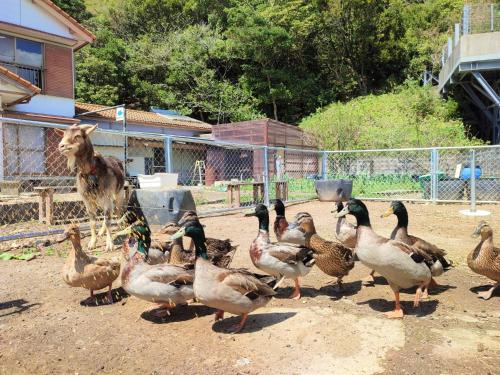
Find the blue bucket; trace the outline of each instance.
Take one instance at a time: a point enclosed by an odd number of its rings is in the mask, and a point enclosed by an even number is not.
[[[460,177],[463,180],[469,180],[471,177],[471,170],[470,166],[467,166],[462,169],[462,171]],[[480,166],[476,166],[475,171],[475,178],[478,179],[480,178],[481,174],[481,170]]]

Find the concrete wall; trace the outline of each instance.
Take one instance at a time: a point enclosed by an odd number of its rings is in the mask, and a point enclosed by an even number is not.
[[[453,44],[453,49],[451,54],[447,59],[439,74],[439,88],[440,90],[447,84],[450,77],[457,73],[458,73],[458,65],[462,63],[487,62],[488,61],[500,60],[500,32],[491,32],[489,33],[483,33],[462,35],[457,45]]]

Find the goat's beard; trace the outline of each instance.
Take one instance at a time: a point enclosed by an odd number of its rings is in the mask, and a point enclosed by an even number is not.
[[[76,159],[75,155],[71,154],[68,154],[67,157],[67,166],[70,171],[75,171],[76,167]]]

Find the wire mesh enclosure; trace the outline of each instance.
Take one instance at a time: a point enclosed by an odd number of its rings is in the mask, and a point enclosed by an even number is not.
[[[114,156],[124,161],[129,190],[140,189],[140,177],[166,173],[176,177],[176,189],[188,189],[192,195],[199,213],[207,213],[254,205],[261,202],[268,203],[276,198],[288,201],[300,201],[316,198],[315,181],[321,179],[345,179],[353,181],[353,196],[365,199],[449,202],[489,202],[500,203],[500,146],[452,148],[434,148],[389,150],[325,151],[218,142],[199,138],[177,137],[148,133],[96,130],[91,137],[95,151],[105,156]],[[59,137],[54,129],[61,125],[2,118],[0,130],[0,227],[2,234],[11,234],[40,226],[44,227],[88,219],[85,208],[75,186],[75,172],[68,168],[67,159],[58,150]]]

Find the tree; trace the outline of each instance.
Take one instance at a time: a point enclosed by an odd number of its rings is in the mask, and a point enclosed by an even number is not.
[[[477,139],[467,137],[467,129],[458,116],[456,103],[451,99],[444,101],[431,87],[420,87],[415,81],[408,81],[403,86],[399,86],[392,92],[380,95],[370,95],[357,98],[346,103],[334,103],[301,121],[300,127],[316,136],[322,148],[336,150],[376,148],[421,147],[481,144]]]
[[[89,19],[92,15],[89,11],[88,13],[84,0],[53,0],[54,3],[74,18],[79,22],[83,22]]]

